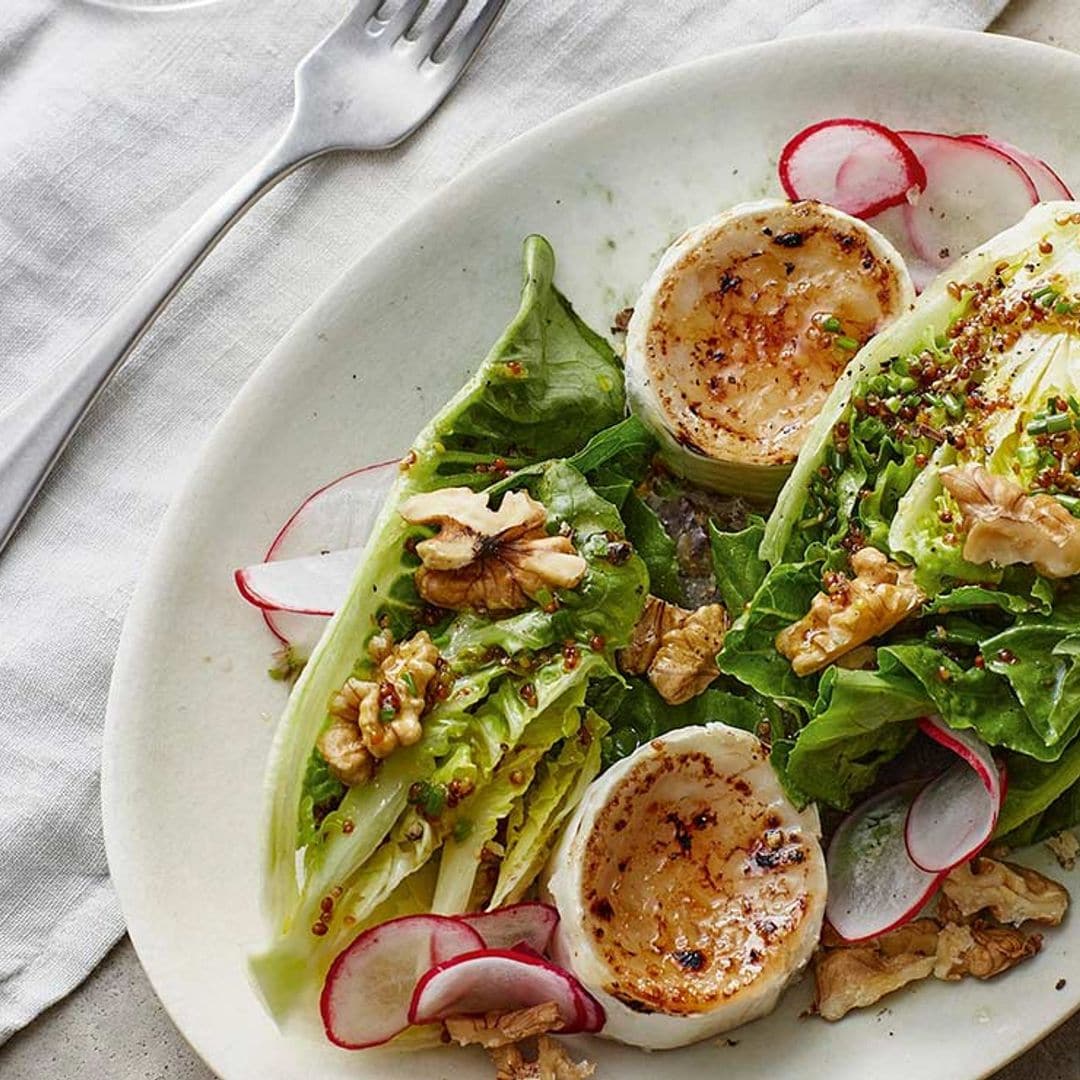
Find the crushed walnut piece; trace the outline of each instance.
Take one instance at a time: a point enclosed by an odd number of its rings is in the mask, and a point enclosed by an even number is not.
[[[1080,851],[1080,841],[1072,830],[1063,830],[1048,837],[1045,842],[1046,846],[1054,856],[1061,868],[1065,870],[1071,870],[1075,868]]]
[[[568,536],[547,534],[545,506],[523,491],[507,492],[497,510],[489,508],[486,495],[464,488],[446,488],[410,497],[400,508],[400,515],[411,524],[438,525],[438,534],[415,545],[422,564],[414,576],[420,597],[434,606],[456,610],[509,611],[525,609],[536,595],[554,588],[572,588],[580,583],[588,567]]]
[[[531,1061],[526,1059],[519,1044],[511,1045],[488,1050],[496,1069],[496,1080],[586,1080],[594,1074],[596,1065],[587,1061],[575,1062],[555,1040],[542,1035],[537,1041],[537,1057]]]
[[[617,658],[620,669],[626,674],[642,675],[647,672],[661,646],[661,642],[665,633],[682,625],[690,614],[688,610],[650,594],[646,599],[642,612],[633,630],[629,644],[618,652]]]
[[[557,1002],[552,1001],[509,1012],[490,1012],[481,1016],[465,1016],[448,1018],[445,1022],[446,1029],[451,1038],[461,1045],[477,1044],[486,1048],[504,1047],[539,1035],[561,1030],[564,1026]]]
[[[332,774],[348,786],[365,783],[373,774],[375,761],[389,756],[397,747],[415,744],[422,735],[421,718],[426,706],[426,689],[435,674],[439,653],[425,630],[395,646],[385,631],[374,639],[369,651],[378,664],[375,678],[371,680],[349,677],[330,704],[331,723],[319,738],[317,745]]]
[[[1057,926],[1063,919],[1069,903],[1069,892],[1061,885],[1030,868],[985,857],[978,857],[950,871],[942,885],[944,895],[965,919],[987,911],[998,922],[1017,926],[1027,921]]]
[[[836,947],[819,950],[814,959],[814,970],[816,986],[815,1009],[825,1020],[837,1021],[853,1009],[865,1007],[911,982],[929,977],[934,969],[937,951],[938,924],[933,919],[918,919],[864,943],[850,945],[841,942],[833,935],[830,939],[823,936],[823,943],[832,940]]]
[[[916,919],[868,941],[848,944],[827,923],[821,935],[821,947],[813,960],[816,986],[815,1009],[825,1020],[838,1020],[851,1010],[868,1006],[911,982],[933,976],[944,981],[957,981],[967,976],[988,979],[1039,953],[1042,936],[991,922],[986,913],[997,918],[995,906],[982,904],[970,911],[945,892],[940,897],[935,916]],[[1025,868],[1012,867],[1010,873],[1035,874]],[[999,877],[998,872],[983,868],[985,877]],[[1035,875],[1055,888],[1061,888],[1040,875]],[[979,858],[975,862],[993,862]]]
[[[618,653],[619,666],[627,674],[645,674],[668,704],[681,704],[705,690],[719,674],[715,656],[722,645],[728,624],[726,612],[722,605],[710,604],[692,611],[650,595],[635,627],[629,645]]]
[[[925,595],[914,581],[914,570],[891,563],[882,552],[872,547],[864,547],[851,555],[851,567],[855,574],[853,579],[837,571],[826,575],[826,589],[814,597],[807,615],[779,633],[774,640],[777,650],[790,660],[794,672],[801,676],[815,672],[873,638],[893,628],[923,603]]]
[[[967,975],[982,979],[990,978],[1037,954],[1041,947],[1042,938],[1039,934],[1027,935],[1016,928],[949,924],[942,928],[938,936],[938,949],[933,971],[936,978],[948,981],[958,981]]]
[[[1080,521],[1052,496],[1045,494],[1029,495],[1011,478],[994,474],[981,466],[966,465],[941,469],[941,483],[959,505],[966,534],[963,550],[964,559],[977,564],[993,563],[1000,566],[1020,563],[1029,564],[1046,577],[1065,578],[1080,572]]]
[[[668,704],[677,705],[687,701],[704,691],[720,673],[715,659],[723,643],[728,624],[725,608],[718,604],[710,604],[697,609],[680,625],[672,628],[663,635],[660,646],[649,668],[648,677],[656,689]]]

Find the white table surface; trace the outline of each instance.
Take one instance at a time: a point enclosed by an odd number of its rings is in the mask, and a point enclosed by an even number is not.
[[[213,1076],[187,1045],[158,1002],[129,941],[125,938],[81,987],[0,1048],[0,1075],[6,1080],[75,1080],[159,1080],[209,1080]],[[1074,0],[1014,0],[992,30],[1080,51],[1080,5]],[[1080,1075],[1080,1014],[998,1074],[995,1080],[1076,1080]]]

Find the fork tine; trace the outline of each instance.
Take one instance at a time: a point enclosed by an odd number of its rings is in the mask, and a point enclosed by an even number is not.
[[[419,35],[416,40],[421,53],[425,57],[429,57],[434,53],[453,26],[467,4],[467,0],[446,0]]]
[[[507,0],[487,0],[460,40],[447,55],[437,65],[445,79],[452,85],[463,73],[481,46],[505,7]]]
[[[427,0],[404,0],[400,8],[390,17],[380,35],[390,41],[394,41],[407,32],[426,7]]]
[[[344,16],[336,29],[354,25],[366,23],[378,10],[384,0],[357,0],[353,7]]]

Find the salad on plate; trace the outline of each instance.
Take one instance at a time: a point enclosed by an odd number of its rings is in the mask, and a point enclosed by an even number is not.
[[[279,1023],[311,1026],[348,1051],[478,1044],[502,1077],[591,1075],[582,1033],[661,1050],[716,1036],[770,1012],[791,982],[812,973],[815,1015],[833,1022],[917,981],[992,978],[1035,956],[1070,904],[1066,886],[1024,864],[1024,848],[1045,840],[1068,869],[1080,850],[1070,828],[1080,822],[1080,208],[1049,164],[995,137],[891,129],[871,120],[832,118],[798,132],[778,157],[782,197],[730,207],[676,239],[607,338],[584,323],[555,285],[555,253],[540,235],[525,239],[521,307],[474,375],[395,461],[357,468],[311,494],[235,583],[280,641],[272,674],[293,684],[267,766],[263,892],[269,930],[249,968],[268,1010]]]

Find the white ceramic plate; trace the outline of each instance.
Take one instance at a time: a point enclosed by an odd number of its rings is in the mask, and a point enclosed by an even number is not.
[[[489,1077],[492,1070],[480,1053],[354,1054],[274,1030],[245,975],[244,953],[259,937],[257,873],[263,762],[286,691],[265,676],[272,640],[231,584],[231,570],[256,559],[288,512],[308,490],[350,468],[398,454],[488,349],[517,306],[520,239],[533,230],[551,237],[559,261],[558,282],[592,326],[605,330],[613,313],[630,301],[665,245],[683,228],[741,200],[778,192],[774,158],[787,137],[805,124],[832,115],[867,115],[898,127],[989,131],[1047,157],[1072,181],[1080,181],[1080,147],[1071,110],[1052,106],[1080,98],[1080,57],[992,35],[891,31],[799,39],[734,52],[651,77],[595,100],[520,139],[454,183],[358,264],[299,322],[246,386],[211,438],[186,490],[167,516],[126,623],[112,684],[104,758],[104,810],[109,859],[133,940],[156,990],[183,1033],[212,1067],[230,1078]],[[805,985],[789,993],[777,1013],[722,1040],[656,1057],[596,1040],[586,1048],[608,1078],[750,1076],[962,1080],[990,1073],[1080,1006],[1080,921],[1073,916],[1036,959],[996,982],[927,983],[834,1025],[798,1018],[810,995]]]

